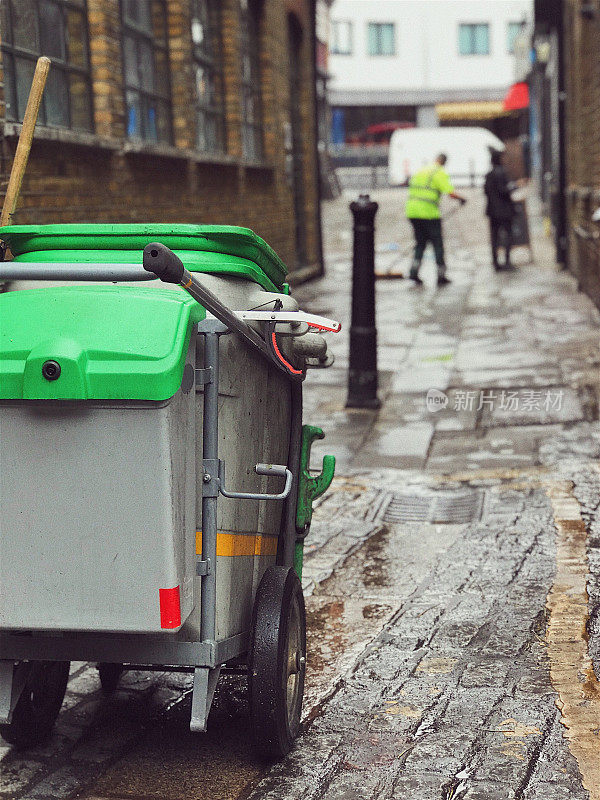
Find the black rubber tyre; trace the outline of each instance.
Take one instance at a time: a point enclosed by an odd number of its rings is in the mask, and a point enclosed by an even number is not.
[[[123,669],[123,665],[120,663],[99,663],[97,666],[101,687],[104,693],[109,694],[113,693],[117,688]]]
[[[249,661],[249,691],[251,722],[255,746],[262,757],[269,760],[279,759],[290,751],[299,732],[306,663],[306,630],[305,607],[301,584],[293,569],[279,566],[271,566],[265,571],[258,588],[254,604]]]
[[[29,663],[29,671],[25,686],[13,712],[12,721],[8,724],[0,725],[0,735],[9,743],[21,748],[31,747],[42,743],[50,736],[64,698],[70,670],[70,662],[35,661]]]

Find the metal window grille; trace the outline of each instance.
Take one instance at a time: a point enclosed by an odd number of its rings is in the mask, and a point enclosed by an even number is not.
[[[38,118],[41,125],[67,128],[75,130],[93,131],[92,97],[89,64],[89,42],[86,0],[0,0],[3,62],[5,82],[6,116],[8,120],[20,122],[23,118],[37,58],[41,55],[49,56],[52,62]]]
[[[384,55],[384,56],[395,55],[395,27],[394,23],[368,23],[368,49],[369,55],[373,56]]]
[[[167,143],[172,143],[172,129],[166,11],[164,0],[121,0],[123,40],[123,63],[126,111],[126,134],[128,138]]]
[[[219,3],[214,0],[193,0],[191,28],[194,58],[194,69],[196,89],[196,147],[201,151],[223,152],[225,148],[223,80],[222,71]]]
[[[251,0],[240,0],[241,26],[241,45],[240,49],[242,73],[241,77],[242,105],[242,149],[244,157],[254,160],[260,160],[263,155],[262,108],[259,39],[259,11],[258,2]]]
[[[485,23],[469,24],[459,24],[459,55],[490,55],[489,23]]]

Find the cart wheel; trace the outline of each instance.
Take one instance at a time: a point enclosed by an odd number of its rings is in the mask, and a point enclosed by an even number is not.
[[[99,663],[97,666],[102,689],[106,694],[110,694],[114,692],[118,685],[120,677],[123,671],[123,665],[120,663]]]
[[[270,760],[278,759],[289,752],[299,731],[304,684],[306,656],[306,630],[305,607],[301,584],[294,570],[280,566],[271,566],[265,571],[258,588],[254,604],[249,661],[249,689],[251,720],[254,742],[262,756]]]
[[[63,702],[69,676],[70,662],[37,661],[29,663],[29,671],[23,691],[14,709],[11,723],[0,725],[0,735],[8,742],[20,748],[30,747],[41,743],[49,737]]]

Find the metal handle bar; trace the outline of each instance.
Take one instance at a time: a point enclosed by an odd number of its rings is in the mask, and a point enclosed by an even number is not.
[[[285,465],[265,464],[260,463],[255,466],[256,473],[260,475],[271,476],[279,476],[287,478],[282,492],[278,494],[272,494],[228,491],[225,487],[225,465],[222,460],[219,464],[219,490],[223,496],[230,498],[237,499],[270,500],[284,500],[289,494],[291,489],[293,478],[293,474]]]
[[[254,347],[260,350],[263,354],[267,354],[266,345],[259,335],[244,322],[242,321],[193,275],[186,269],[180,259],[168,248],[160,243],[150,243],[143,250],[143,268],[164,282],[180,284],[193,298],[231,330],[235,331]]]
[[[143,266],[127,263],[103,264],[86,264],[31,262],[0,262],[0,281],[29,280],[77,280],[101,282],[140,281],[161,280],[182,285],[192,297],[231,330],[237,333],[290,378],[301,381],[304,377],[304,370],[296,370],[281,356],[277,348],[266,342],[244,321],[228,308],[192,274],[185,269],[180,259],[163,244],[153,243],[144,248]]]
[[[143,268],[166,283],[179,284],[200,304],[231,330],[235,332],[260,352],[269,361],[274,364],[289,377],[296,380],[303,380],[305,376],[304,370],[296,370],[278,354],[278,350],[271,347],[251,328],[204,286],[199,279],[185,268],[182,261],[167,247],[160,243],[153,242],[145,246],[143,253]]]
[[[72,280],[95,281],[144,281],[155,280],[154,276],[143,269],[142,265],[127,263],[74,264],[58,262],[54,263],[34,262],[0,262],[0,280],[61,280],[68,281]]]
[[[267,322],[298,324],[304,322],[310,327],[316,328],[320,330],[329,331],[337,333],[341,331],[341,323],[328,318],[300,311],[267,311],[250,310],[246,311],[233,312],[243,320],[247,320]]]

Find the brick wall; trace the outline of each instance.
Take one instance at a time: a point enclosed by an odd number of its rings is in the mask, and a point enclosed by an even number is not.
[[[587,241],[576,234],[573,226],[580,226],[589,232],[595,230],[600,231],[600,227],[589,222],[593,211],[600,206],[600,58],[598,46],[600,39],[600,4],[597,7],[595,19],[587,19],[581,14],[582,0],[564,0],[565,24],[565,78],[567,126],[567,188],[569,251],[569,267],[577,277],[581,288],[600,306],[600,242]]]
[[[292,270],[311,273],[320,269],[318,199],[315,158],[312,35],[310,0],[263,0],[260,27],[260,50],[265,158],[259,163],[248,163],[242,156],[241,125],[241,84],[239,0],[221,0],[226,156],[210,155],[194,150],[195,136],[194,84],[190,17],[192,0],[168,0],[167,11],[173,128],[173,147],[127,141],[122,75],[121,22],[119,0],[88,0],[91,74],[94,98],[94,135],[84,135],[60,129],[38,128],[14,223],[93,222],[176,222],[232,224],[250,227],[269,242]],[[301,126],[307,263],[299,264],[295,250],[294,205],[284,131],[290,120],[290,87],[288,37],[288,13],[294,13],[303,30]],[[19,126],[7,122],[3,128],[0,182],[3,194],[16,145]]]

